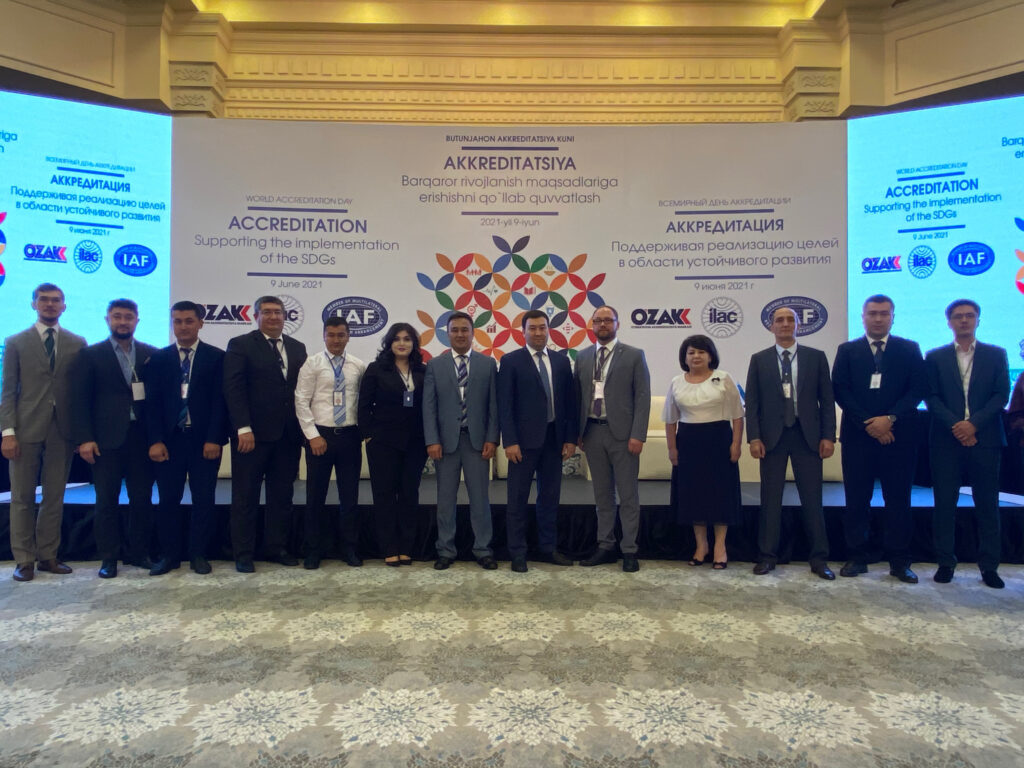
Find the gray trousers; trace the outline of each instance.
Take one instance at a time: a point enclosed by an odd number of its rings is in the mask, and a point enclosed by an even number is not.
[[[481,453],[473,448],[467,431],[461,431],[457,451],[443,455],[442,459],[435,461],[437,484],[437,515],[438,538],[436,544],[438,557],[456,558],[457,554],[455,545],[457,496],[460,480],[460,472],[464,475],[470,502],[470,516],[474,537],[473,553],[476,558],[491,556],[492,522],[488,493],[490,462],[482,458]]]
[[[10,518],[11,549],[16,563],[21,564],[56,559],[60,542],[64,493],[73,455],[73,445],[61,436],[54,418],[50,424],[45,441],[32,443],[20,442],[21,457],[9,462],[9,472],[11,487]],[[36,515],[35,494],[36,482],[41,467],[42,500]]]
[[[636,554],[640,515],[638,484],[640,459],[628,451],[628,440],[615,440],[607,425],[588,423],[583,438],[583,444],[593,484],[597,513],[597,541],[599,549],[611,551],[615,549],[616,491],[619,499],[618,514],[622,530],[621,551],[625,554]]]

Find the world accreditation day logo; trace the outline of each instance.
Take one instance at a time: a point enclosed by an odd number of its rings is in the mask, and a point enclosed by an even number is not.
[[[417,273],[419,284],[432,293],[442,312],[435,318],[426,310],[417,310],[418,319],[426,327],[421,333],[421,346],[425,348],[435,338],[447,347],[447,320],[453,311],[465,311],[473,317],[475,345],[484,353],[500,360],[506,344],[525,345],[525,339],[521,329],[521,315],[528,310],[538,309],[547,313],[551,342],[574,358],[577,348],[595,339],[581,308],[588,315],[605,302],[596,291],[604,282],[607,273],[600,273],[588,279],[581,272],[588,258],[588,254],[579,254],[568,262],[554,253],[544,253],[530,260],[522,253],[531,241],[529,236],[522,237],[511,246],[502,237],[492,236],[500,254],[493,262],[482,253],[466,253],[454,262],[443,253],[434,254],[443,272],[436,281],[424,273]]]
[[[1024,263],[1016,274],[1016,288],[1024,295]],[[1015,224],[1020,230],[1024,231],[1024,219],[1019,218],[1015,218]],[[1021,262],[1024,262],[1024,251],[1015,248],[1016,255]],[[2,222],[2,218],[0,218],[0,222]]]

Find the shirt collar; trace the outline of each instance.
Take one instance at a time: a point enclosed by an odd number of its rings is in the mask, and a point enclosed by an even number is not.
[[[962,350],[959,344],[954,341],[954,347],[957,352],[961,354],[966,354],[974,352],[976,348],[977,340],[975,339],[966,351]]]
[[[536,350],[529,346],[526,347],[530,354],[534,358],[539,351],[544,357],[548,357],[548,350],[546,346],[541,350]]]
[[[52,326],[48,326],[40,321],[36,321],[34,325],[41,337],[45,337],[47,329],[53,328],[56,336],[59,332],[60,328],[59,323]]]
[[[108,339],[116,354],[120,349],[123,353],[123,350],[120,345],[119,341],[112,336],[111,335]],[[131,345],[129,355],[134,355],[135,351],[135,341],[133,337],[131,340]]]
[[[607,350],[609,354],[612,352],[618,341],[617,337],[609,341],[607,344],[603,345],[599,343],[596,344],[597,349],[598,353],[603,346]]]
[[[886,334],[883,338],[875,340],[875,339],[870,338],[866,333],[865,338],[869,344],[873,348],[874,343],[877,341],[881,341],[883,345],[883,350],[887,347],[890,339],[890,334]]]
[[[785,348],[778,344],[774,345],[778,356],[782,356],[783,352],[790,351],[791,357],[795,357],[796,355],[798,344],[794,343],[791,347]]]

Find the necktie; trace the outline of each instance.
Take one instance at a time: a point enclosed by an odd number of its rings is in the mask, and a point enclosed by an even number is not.
[[[543,388],[545,392],[547,401],[547,421],[550,422],[554,421],[554,411],[552,399],[552,391],[551,384],[544,361],[544,356],[542,352],[536,352],[535,355]]]
[[[468,372],[465,355],[459,355],[457,358],[457,382],[460,394],[460,426],[467,426],[467,421],[466,388],[468,384]]]
[[[50,371],[53,371],[55,367],[55,347],[54,334],[55,332],[53,328],[48,328],[46,331],[46,338],[44,342],[44,347],[48,357]]]
[[[603,381],[603,371],[608,355],[607,347],[602,346],[598,352],[597,365],[594,375],[594,381],[599,382]],[[603,398],[595,397],[592,408],[592,416],[600,418],[603,404]]]
[[[190,380],[190,361],[191,349],[182,347],[181,351],[184,355],[181,364],[181,380],[183,385],[188,385]],[[178,427],[183,428],[188,422],[188,412],[187,397],[182,397],[181,407],[179,412]],[[181,390],[185,391],[184,386]]]
[[[784,350],[782,354],[782,361],[781,366],[783,383],[789,385],[788,390],[789,396],[784,398],[784,426],[788,428],[794,425],[796,420],[793,393],[792,367],[791,354],[788,350]]]
[[[272,338],[269,340],[278,360],[283,375],[287,376],[284,360],[279,347],[280,339]]]
[[[879,339],[878,341],[871,342],[875,349],[874,354],[874,363],[876,372],[880,372],[883,352],[883,342]]]
[[[335,379],[334,390],[344,392],[345,378],[343,368],[344,362],[344,358],[333,358],[332,363],[335,373]],[[346,418],[347,412],[344,395],[341,399],[341,403],[334,406],[334,418],[335,426],[339,427],[342,426]]]

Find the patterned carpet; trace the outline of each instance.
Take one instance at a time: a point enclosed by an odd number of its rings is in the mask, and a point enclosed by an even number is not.
[[[0,590],[0,765],[4,768],[224,768],[332,768],[340,766],[634,768],[713,766],[724,768],[1003,768],[1024,765],[1024,570],[1005,567],[1006,591],[985,589],[972,566],[962,567],[952,585],[935,586],[925,565],[918,587],[899,585],[878,565],[865,577],[826,583],[799,566],[784,566],[768,577],[753,578],[746,563],[718,573],[677,563],[644,562],[640,573],[628,576],[615,565],[591,569],[531,565],[530,573],[486,572],[467,562],[439,574],[427,562],[396,570],[375,562],[357,570],[332,562],[317,572],[261,564],[255,577],[238,574],[219,562],[212,576],[198,577],[186,569],[158,579],[129,567],[113,582],[95,579],[95,564],[80,563],[70,578],[40,574],[31,584],[15,584],[5,564]]]

